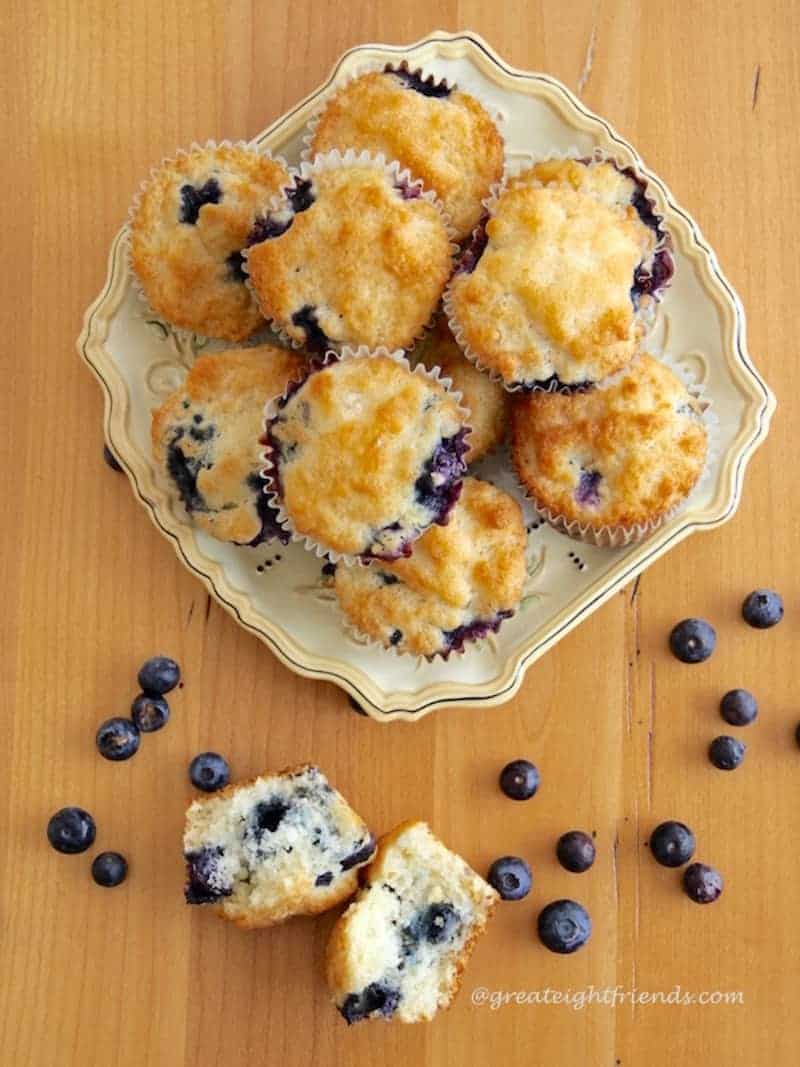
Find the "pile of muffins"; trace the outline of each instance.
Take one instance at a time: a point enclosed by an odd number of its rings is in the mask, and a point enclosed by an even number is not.
[[[490,113],[473,95],[403,65],[365,72],[340,87],[310,123],[303,160],[295,169],[249,144],[206,144],[165,160],[143,185],[130,214],[130,262],[138,289],[150,308],[175,327],[236,345],[198,357],[183,385],[152,414],[153,451],[172,491],[196,525],[218,539],[244,545],[294,538],[319,554],[347,623],[359,635],[402,654],[443,658],[499,627],[519,607],[526,577],[526,531],[519,502],[469,470],[509,436],[511,461],[522,492],[550,524],[569,535],[599,545],[625,545],[650,534],[682,504],[703,473],[709,447],[703,400],[669,366],[640,348],[674,270],[669,238],[639,175],[607,158],[548,158],[515,175],[505,174],[503,139]]]

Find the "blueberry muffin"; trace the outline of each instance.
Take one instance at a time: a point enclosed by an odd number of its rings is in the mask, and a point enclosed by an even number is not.
[[[407,168],[441,199],[459,240],[469,236],[481,217],[483,200],[503,173],[503,141],[490,115],[472,95],[431,78],[424,79],[419,71],[410,71],[404,66],[364,74],[349,82],[330,99],[316,124],[310,147],[313,154],[350,148],[380,152]]]
[[[468,361],[453,337],[445,318],[440,315],[431,331],[415,352],[415,356],[428,368],[440,367],[443,377],[452,380],[452,389],[461,394],[461,406],[468,410],[470,427],[469,448],[465,458],[468,464],[475,463],[502,442],[505,436],[508,419],[509,395],[502,387]]]
[[[292,340],[319,349],[349,345],[396,349],[409,347],[431,318],[452,269],[452,251],[446,222],[438,204],[422,194],[421,186],[404,181],[397,169],[387,168],[382,157],[349,154],[342,159],[335,153],[305,165],[279,206],[257,221],[246,256],[246,268],[264,314]]]
[[[519,479],[536,504],[562,525],[574,523],[597,535],[604,529],[646,532],[656,526],[686,498],[703,472],[707,451],[707,432],[702,420],[702,406],[670,369],[649,355],[640,355],[616,380],[591,392],[573,395],[534,393],[514,399],[511,423],[512,457]]]
[[[217,539],[251,546],[276,537],[288,540],[268,502],[260,472],[263,465],[263,415],[266,402],[283,392],[292,378],[299,378],[307,365],[301,356],[267,345],[206,354],[197,359],[182,386],[152,413],[151,435],[154,458],[196,525]]]
[[[264,324],[257,303],[246,285],[241,254],[258,213],[288,182],[290,176],[282,163],[243,145],[224,144],[217,146],[195,147],[168,161],[152,173],[132,210],[130,228],[132,269],[151,308],[172,324],[205,336],[232,341],[243,340]]]
[[[391,559],[410,554],[412,542],[431,524],[445,524],[460,491],[467,449],[465,415],[453,394],[419,368],[412,372],[406,363],[385,355],[347,355],[340,360],[331,357],[278,402],[274,418],[268,423],[269,479],[290,528],[327,552],[351,557]]]
[[[446,526],[433,526],[415,543],[411,558],[359,567],[336,567],[334,585],[338,602],[352,627],[385,647],[429,658],[463,650],[464,644],[498,630],[502,621],[512,615],[519,605],[526,577],[526,533],[521,508],[513,498],[488,483],[468,476],[464,481],[462,492]]]
[[[213,905],[218,914],[244,928],[268,927],[292,916],[318,914],[351,897],[357,887],[357,869],[369,861],[375,850],[375,841],[367,827],[316,766],[306,765],[276,774],[267,774],[193,802],[187,812],[183,844],[187,870],[185,896],[188,904]]]
[[[406,1023],[431,1020],[439,1010],[449,1007],[458,991],[465,966],[496,905],[499,895],[460,858],[435,837],[425,822],[410,822],[402,824],[379,841],[377,854],[366,871],[365,885],[334,927],[327,948],[326,965],[328,982],[335,1004],[349,1025],[367,1019],[396,1019]]]
[[[469,356],[513,390],[523,387],[585,387],[616,372],[634,357],[638,341],[653,319],[656,299],[672,275],[672,262],[660,224],[636,176],[608,162],[560,160],[538,164],[508,182],[492,206],[488,219],[463,257],[446,295],[445,305],[456,337]]]

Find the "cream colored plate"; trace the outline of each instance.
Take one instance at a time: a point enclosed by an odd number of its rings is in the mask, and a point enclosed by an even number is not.
[[[744,311],[692,218],[674,202],[664,184],[645,168],[633,148],[559,83],[548,76],[513,70],[475,34],[436,32],[411,47],[364,45],[345,53],[324,85],[254,139],[291,163],[298,161],[306,122],[336,86],[366,65],[405,59],[472,92],[497,111],[503,120],[509,167],[518,168],[537,154],[574,149],[586,156],[596,145],[626,165],[633,163],[650,179],[653,194],[673,236],[677,271],[649,348],[686,366],[703,384],[719,423],[718,450],[710,474],[678,515],[642,545],[609,551],[580,545],[543,526],[532,530],[529,540],[530,579],[523,607],[496,635],[445,662],[425,663],[357,643],[346,634],[329,592],[320,583],[319,559],[299,546],[244,548],[220,544],[195,530],[172,505],[151,461],[149,447],[150,409],[180,383],[202,342],[173,331],[147,314],[134,293],[126,260],[127,229],[123,228],[112,243],[106,285],[87,313],[77,347],[105,390],[105,435],[152,519],[185,563],[224,607],[295,672],[340,684],[377,720],[413,719],[431,710],[453,704],[497,705],[516,692],[528,666],[629,580],[694,530],[713,528],[731,518],[738,504],[747,460],[766,435],[776,402],[746,352]],[[485,462],[479,472],[510,488],[513,482],[500,455]]]

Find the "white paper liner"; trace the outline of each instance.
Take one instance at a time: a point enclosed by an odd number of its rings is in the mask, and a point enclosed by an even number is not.
[[[454,261],[459,249],[450,220],[439,199],[433,191],[425,189],[422,182],[414,177],[396,161],[387,161],[382,153],[373,154],[365,150],[360,152],[350,149],[342,153],[336,148],[327,153],[316,156],[312,162],[302,161],[298,168],[290,168],[290,182],[286,188],[290,190],[296,186],[298,181],[313,180],[313,176],[322,172],[350,166],[368,166],[385,172],[396,185],[405,183],[420,188],[420,198],[435,206],[444,224],[450,247],[451,260]],[[269,314],[263,307],[249,275],[248,262],[249,249],[244,249],[242,269],[248,286],[271,329],[289,346],[296,348],[304,348],[304,343],[290,336],[282,324]],[[438,300],[428,319],[417,332],[404,350],[411,350],[430,328],[440,305]],[[262,217],[288,209],[289,202],[286,197],[276,196],[266,205]],[[338,351],[353,347],[351,343],[328,339],[331,350]]]
[[[395,71],[404,70],[413,75],[419,75],[424,82],[432,81],[434,85],[445,86],[451,91],[460,91],[473,97],[484,110],[497,129],[503,148],[503,181],[508,169],[508,154],[503,130],[505,123],[505,116],[495,108],[491,107],[481,94],[454,81],[445,77],[437,77],[430,69],[420,65],[411,66],[406,59],[388,65]],[[365,74],[386,72],[387,62],[366,61],[353,68],[352,72],[338,82],[331,93],[309,119],[302,140],[301,161],[310,161],[314,156],[312,143],[322,116],[332,102],[340,93]],[[469,240],[471,234],[465,234],[461,241]]]
[[[539,503],[520,479],[516,467],[512,464],[518,488],[522,494],[532,505],[539,517],[554,529],[576,540],[599,547],[619,548],[634,544],[649,536],[687,505],[688,501],[707,483],[719,454],[719,420],[703,387],[689,370],[680,364],[680,357],[671,358],[663,356],[652,356],[670,369],[683,383],[702,409],[702,421],[707,433],[707,449],[703,468],[695,484],[685,498],[668,511],[649,522],[627,526],[619,525],[596,525],[567,519]],[[630,370],[630,363],[626,367],[600,382],[594,387],[598,392],[612,386]]]
[[[466,357],[483,372],[509,392],[517,392],[522,390],[569,393],[586,390],[559,382],[551,382],[546,386],[539,384],[528,385],[523,382],[507,383],[497,371],[481,360],[480,356],[472,349],[459,323],[452,296],[452,286],[459,273],[456,269],[443,295],[443,308],[451,330]],[[466,253],[491,217],[499,200],[506,190],[510,182],[537,164],[554,160],[587,159],[586,154],[573,147],[564,151],[552,150],[541,156],[533,156],[531,163],[512,174],[506,173],[503,180],[493,186],[488,197],[483,202],[485,215],[473,231],[470,241],[465,244]],[[672,250],[671,236],[666,229],[663,216],[658,212],[656,200],[649,193],[649,182],[634,165],[630,164],[616,156],[595,148],[591,153],[589,166],[611,161],[620,171],[631,170],[643,187],[645,199],[654,211],[662,236],[657,242],[653,250],[653,256],[663,249]],[[636,313],[641,326],[639,340],[652,328],[664,290],[669,287],[669,283]]]
[[[451,380],[441,376],[439,369],[429,370],[421,364],[412,367],[402,350],[391,351],[382,347],[371,350],[366,346],[355,348],[346,346],[339,352],[328,350],[322,359],[315,361],[303,377],[289,382],[283,393],[267,402],[264,412],[264,432],[266,441],[270,424],[280,411],[283,400],[291,398],[299,384],[304,383],[310,375],[335,362],[356,359],[387,357],[402,365],[411,373],[428,379],[442,386],[456,402],[458,416],[462,422],[467,442],[471,431],[468,421],[468,411],[461,406],[461,393],[451,389]],[[341,562],[348,566],[366,563],[359,556],[340,553],[297,531],[277,492],[273,487],[272,472],[275,466],[272,460],[272,450],[266,445],[262,456],[263,466],[260,473],[266,484],[264,491],[270,504],[276,513],[278,524],[289,534],[292,541],[301,543],[320,558],[337,564]],[[425,531],[420,529],[419,537]]]
[[[178,148],[172,156],[164,156],[158,165],[151,167],[147,178],[143,179],[133,197],[127,214],[124,246],[125,260],[134,290],[145,311],[156,320],[166,322],[177,337],[187,344],[196,338],[202,342],[208,341],[211,337],[172,323],[167,316],[152,307],[134,268],[132,253],[132,231],[134,218],[140,206],[142,196],[151,182],[164,169],[176,164],[179,159],[198,151],[211,151],[221,148],[236,148],[251,152],[260,157],[264,157],[284,167],[289,175],[290,169],[288,164],[282,156],[272,154],[269,150],[259,147],[255,143],[242,140],[234,141],[226,139],[219,141],[209,139],[203,144],[193,141],[188,148]],[[228,338],[213,338],[232,344],[247,343],[249,337],[241,341],[233,341]],[[260,332],[265,322],[254,333]]]

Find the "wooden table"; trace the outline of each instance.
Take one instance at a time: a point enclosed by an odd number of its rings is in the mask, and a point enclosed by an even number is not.
[[[800,912],[797,719],[797,565],[796,303],[800,277],[796,252],[800,11],[796,4],[722,2],[497,4],[424,1],[273,4],[75,0],[34,5],[12,0],[0,83],[8,124],[3,143],[3,502],[2,544],[4,733],[0,753],[5,800],[0,813],[1,1061],[16,1067],[308,1065],[516,1063],[602,1067],[700,1063],[780,1067],[797,1063]],[[750,465],[740,512],[728,526],[685,542],[600,610],[530,670],[518,698],[501,709],[440,711],[414,726],[381,726],[352,713],[339,690],[291,675],[206,596],[136,505],[125,479],[102,464],[101,394],[73,351],[82,313],[104,279],[106,250],[142,174],[166,152],[196,139],[251,136],[319,83],[343,49],[365,40],[409,43],[434,28],[478,30],[509,62],[558,76],[630,139],[699,221],[748,309],[751,351],[782,405],[769,440]],[[532,862],[536,885],[526,902],[504,905],[475,955],[456,1006],[432,1025],[346,1028],[327,1000],[320,969],[331,916],[250,934],[182,905],[180,841],[190,756],[206,748],[223,751],[241,776],[313,757],[380,831],[409,816],[423,816],[482,872],[496,855],[518,852]],[[168,728],[127,765],[107,764],[93,750],[93,729],[108,714],[125,714],[141,659],[163,650],[179,658],[187,676]],[[654,824],[669,816],[686,820],[698,833],[698,858],[720,866],[727,883],[720,903],[701,910],[680,893],[678,874],[655,865],[644,843]],[[471,1003],[472,990],[582,990],[741,992],[743,1005],[509,1005],[496,1010]],[[52,810],[81,803],[98,817],[98,846],[128,853],[132,870],[126,886],[109,893],[90,882],[88,856],[63,858],[48,849],[43,829]],[[707,744],[723,728],[716,709],[721,693],[737,684],[754,690],[762,707],[743,768],[728,776],[711,768]],[[566,895],[586,902],[595,923],[591,945],[571,958],[552,955],[535,940],[535,916],[545,902]],[[691,613],[714,620],[720,645],[708,664],[690,669],[669,658],[665,639],[673,622]],[[738,617],[742,595],[761,583],[782,591],[788,617],[775,632],[752,632]],[[598,861],[590,874],[569,875],[554,860],[555,837],[573,826],[597,831]],[[544,784],[534,801],[514,805],[495,788],[498,769],[522,754],[539,764]]]

